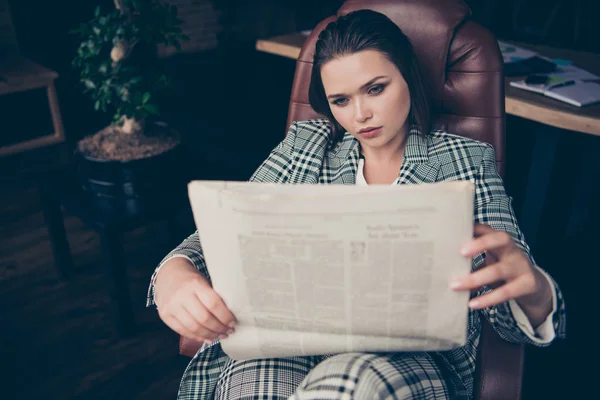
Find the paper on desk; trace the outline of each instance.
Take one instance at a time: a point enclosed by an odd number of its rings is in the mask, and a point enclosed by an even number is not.
[[[600,79],[600,77],[589,72],[583,69],[571,64],[572,65],[559,66],[556,71],[544,75],[548,75],[554,83],[565,80],[589,80]]]
[[[557,70],[551,73],[545,74],[551,77],[551,84],[564,80],[589,80],[600,79],[599,77],[585,70],[574,65],[568,60],[557,60]],[[536,56],[546,59],[549,61],[554,62],[553,60],[537,53],[509,43],[501,41],[497,41],[502,54],[504,63],[507,63],[519,61]]]
[[[451,291],[447,286],[451,278],[469,273],[472,262],[460,255],[458,250],[473,234],[473,186],[469,181],[400,186],[310,185],[286,185],[246,182],[194,181],[189,184],[189,195],[208,270],[214,287],[238,319],[236,332],[220,342],[224,351],[235,360],[359,351],[447,350],[464,345],[466,340],[469,293]]]
[[[546,84],[529,84],[524,80],[510,81],[510,86],[542,94],[557,98],[547,89],[551,89],[554,85],[558,83],[572,80],[582,82],[598,79],[600,79],[599,77],[587,71],[572,65],[558,67],[555,72],[544,74],[550,78]],[[565,101],[561,97],[560,100]]]
[[[498,41],[499,48],[503,56],[504,63],[507,63],[519,61],[535,56],[537,53],[502,41]]]

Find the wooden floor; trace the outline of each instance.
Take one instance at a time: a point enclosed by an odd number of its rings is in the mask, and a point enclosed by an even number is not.
[[[163,399],[175,397],[180,378],[188,360],[178,354],[178,337],[164,326],[153,309],[146,309],[144,301],[150,275],[167,248],[167,238],[163,235],[164,227],[158,222],[125,234],[125,247],[134,308],[139,324],[139,334],[128,338],[117,338],[114,333],[110,314],[107,275],[101,261],[98,238],[95,232],[85,228],[77,218],[65,215],[65,223],[77,272],[70,281],[61,281],[55,269],[47,233],[36,190],[31,184],[21,182],[11,185],[3,184],[0,199],[0,337],[0,361],[3,366],[0,375],[0,398],[48,399]]]

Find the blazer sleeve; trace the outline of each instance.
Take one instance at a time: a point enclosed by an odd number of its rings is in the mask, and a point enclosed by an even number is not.
[[[251,176],[250,181],[257,182],[264,182],[283,183],[287,181],[292,170],[293,160],[293,151],[296,138],[297,126],[296,122],[293,122],[284,140],[277,145],[266,159]],[[153,273],[150,280],[150,285],[148,290],[146,306],[150,306],[155,305],[154,296],[155,293],[154,284],[156,277],[161,267],[170,259],[176,257],[182,257],[188,259],[201,274],[211,282],[197,231],[195,231],[180,244],[163,258]]]
[[[519,227],[511,203],[511,198],[506,195],[502,179],[497,172],[496,167],[495,153],[491,145],[486,145],[483,155],[483,160],[475,184],[475,222],[486,224],[497,230],[505,231],[513,238],[517,245],[526,255],[534,266],[538,267]],[[532,344],[538,346],[546,346],[550,344],[534,342],[519,326],[511,310],[509,302],[504,303],[481,310],[483,314],[502,338],[511,342]],[[555,281],[544,271],[553,285],[557,303],[552,322],[557,337],[564,338],[566,333],[566,315],[564,299],[560,289]],[[483,267],[485,262],[485,254],[480,254],[473,258],[473,271]],[[490,292],[492,288],[485,286],[476,295],[480,295]]]

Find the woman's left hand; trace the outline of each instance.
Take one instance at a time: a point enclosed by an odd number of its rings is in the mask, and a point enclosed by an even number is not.
[[[516,300],[527,315],[533,326],[541,318],[540,324],[551,311],[552,297],[552,290],[547,280],[539,270],[533,266],[522,250],[517,246],[512,238],[508,233],[495,230],[489,226],[481,224],[475,224],[474,231],[475,238],[468,242],[460,251],[463,256],[471,258],[480,253],[486,253],[486,265],[482,268],[463,277],[457,278],[450,283],[450,287],[455,290],[467,290],[476,291],[487,284],[494,289],[486,294],[472,299],[469,303],[469,307],[473,309],[480,309],[499,304],[512,299]]]

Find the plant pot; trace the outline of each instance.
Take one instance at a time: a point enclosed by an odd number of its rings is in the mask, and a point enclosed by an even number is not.
[[[131,160],[108,160],[95,158],[76,151],[78,183],[83,190],[90,205],[103,213],[122,215],[133,215],[170,205],[177,201],[187,200],[187,170],[183,145],[178,145],[162,153],[149,157]]]

